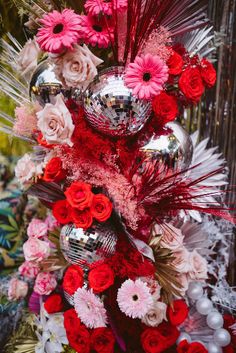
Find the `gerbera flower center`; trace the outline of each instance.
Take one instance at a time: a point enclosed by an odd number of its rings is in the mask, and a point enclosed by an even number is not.
[[[151,74],[149,72],[145,72],[143,75],[143,79],[146,83],[147,82],[151,79]]]
[[[62,23],[58,23],[58,24],[54,26],[53,31],[54,34],[57,34],[62,32],[64,28],[64,25]]]
[[[102,32],[102,28],[103,30],[102,26],[97,25],[93,25],[92,28],[97,32]]]
[[[134,296],[132,297],[134,301],[137,301],[138,299],[138,295],[134,294],[136,295],[132,295]]]

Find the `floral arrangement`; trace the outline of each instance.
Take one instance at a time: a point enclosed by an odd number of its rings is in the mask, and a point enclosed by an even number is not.
[[[214,49],[204,8],[200,1],[192,1],[114,0],[108,1],[86,0],[83,7],[75,2],[46,1],[21,1],[21,5],[29,15],[28,27],[35,36],[22,47],[11,35],[12,46],[3,41],[4,59],[15,73],[22,75],[19,81],[7,68],[1,77],[1,90],[16,101],[15,118],[1,114],[12,126],[3,125],[2,130],[30,142],[33,151],[24,155],[16,165],[15,174],[25,194],[37,197],[47,209],[47,217],[33,218],[27,228],[27,239],[23,245],[24,261],[8,284],[8,297],[11,301],[27,298],[28,322],[20,341],[9,342],[6,350],[21,352],[49,352],[107,353],[120,352],[145,353],[176,352],[181,353],[232,352],[235,348],[235,318],[225,315],[214,291],[222,281],[213,255],[220,241],[213,239],[201,223],[204,216],[213,227],[214,217],[222,218],[224,223],[235,222],[222,198],[227,182],[225,162],[213,149],[207,149],[207,139],[198,144],[196,134],[190,137],[177,122],[188,108],[198,104],[205,90],[215,86],[216,72],[211,61],[211,54]],[[24,342],[26,331],[28,339]]]

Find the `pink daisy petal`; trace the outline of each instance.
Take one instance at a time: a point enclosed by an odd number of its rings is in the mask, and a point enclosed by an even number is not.
[[[144,55],[146,56],[136,57],[134,63],[129,64],[126,70],[125,79],[126,86],[133,89],[133,94],[141,99],[145,99],[149,100],[154,96],[159,94],[163,88],[164,83],[168,80],[168,68],[166,64],[157,56],[153,56],[149,54]]]
[[[146,283],[143,282],[139,279],[133,281],[129,279],[124,282],[118,292],[117,296],[117,300],[120,310],[128,316],[132,318],[137,318],[141,319],[145,316],[152,306],[153,302],[152,296]]]
[[[73,10],[68,9],[64,9],[61,13],[55,10],[50,13],[46,14],[39,22],[44,26],[38,30],[37,36],[37,40],[42,50],[47,51],[54,53],[59,53],[66,48],[72,48],[73,44],[77,43],[80,38],[79,31],[81,27],[81,19],[79,15],[75,14]]]

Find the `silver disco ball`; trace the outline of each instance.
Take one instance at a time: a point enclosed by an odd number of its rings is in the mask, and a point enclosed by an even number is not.
[[[133,96],[132,90],[125,86],[124,79],[124,67],[113,67],[100,73],[85,91],[84,102],[85,115],[90,124],[99,131],[107,135],[119,137],[133,135],[140,131],[150,116],[152,111],[152,107],[150,101],[141,100]]]
[[[183,170],[189,167],[191,163],[192,159],[193,149],[192,141],[188,133],[183,129],[179,123],[175,122],[170,122],[165,125],[166,129],[166,133],[162,135],[152,135],[148,142],[144,143],[146,144],[140,148],[146,158],[153,160],[157,160],[165,166],[174,170]]]
[[[62,252],[65,258],[69,263],[74,264],[78,264],[83,267],[85,267],[90,264],[96,261],[101,260],[111,255],[115,252],[115,249],[117,241],[117,237],[113,230],[110,226],[100,224],[86,230],[81,228],[77,228],[73,225],[67,225],[62,228],[60,236],[60,244]]]
[[[56,77],[54,70],[54,65],[47,60],[45,60],[39,64],[33,73],[30,83],[29,91],[30,97],[36,99],[43,107],[47,103],[54,103],[54,97],[58,94],[64,92],[62,84]]]

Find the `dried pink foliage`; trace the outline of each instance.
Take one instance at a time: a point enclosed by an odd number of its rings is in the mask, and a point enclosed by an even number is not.
[[[160,26],[160,27],[153,31],[149,37],[148,41],[146,42],[141,51],[141,53],[145,55],[146,54],[156,55],[158,56],[165,62],[168,60],[171,54],[171,50],[170,46],[172,41],[171,38],[171,34],[167,29],[162,26]]]

